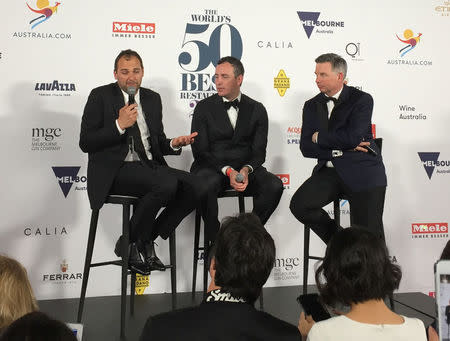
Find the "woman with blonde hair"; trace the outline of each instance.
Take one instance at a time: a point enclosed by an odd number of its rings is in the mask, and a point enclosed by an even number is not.
[[[18,261],[17,261],[6,256],[0,255],[0,334],[13,322],[28,313],[39,310],[25,269]]]

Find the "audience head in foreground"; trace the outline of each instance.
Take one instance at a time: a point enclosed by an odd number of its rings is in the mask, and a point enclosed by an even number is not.
[[[37,304],[25,269],[19,262],[6,256],[0,255],[0,333],[13,322],[27,313],[38,310]]]
[[[272,238],[256,215],[248,213],[233,217],[226,218],[223,222],[210,255],[211,260],[210,267],[211,282],[205,300],[198,306],[161,314],[148,319],[141,335],[141,341],[174,340],[194,340],[198,341],[209,340],[223,341],[234,340],[300,340],[300,335],[297,328],[264,312],[255,309],[254,304],[270,274],[275,261],[275,246]]]
[[[350,312],[316,323],[302,313],[299,322],[299,329],[304,340],[316,341],[341,340],[407,340],[422,341],[426,340],[425,330],[422,320],[399,315],[390,310],[383,300],[392,295],[394,290],[398,288],[402,274],[399,266],[391,262],[384,240],[364,229],[356,228],[346,228],[334,235],[327,247],[325,256],[323,261],[316,271],[316,282],[322,302],[332,307],[341,304],[350,306]]]
[[[62,322],[52,319],[42,312],[33,312],[23,316],[10,325],[0,339],[0,341],[78,341],[72,330]]]

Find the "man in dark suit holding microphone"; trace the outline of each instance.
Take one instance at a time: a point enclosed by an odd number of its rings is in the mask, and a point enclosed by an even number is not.
[[[281,180],[262,166],[265,161],[268,130],[268,120],[267,113],[263,105],[240,92],[244,74],[244,67],[239,59],[232,57],[223,57],[218,61],[215,74],[216,94],[199,102],[196,107],[193,115],[191,133],[198,132],[196,143],[192,146],[194,161],[191,167],[191,172],[202,178],[208,189],[207,200],[208,209],[203,212],[208,240],[213,241],[219,228],[217,198],[219,193],[228,188],[232,188],[236,190],[253,196],[253,211],[261,220],[265,224],[277,206],[281,197],[283,189]]]
[[[131,269],[147,275],[151,270],[165,270],[165,266],[156,255],[153,241],[159,236],[166,239],[182,220],[188,214],[195,208],[202,195],[202,182],[189,173],[168,167],[163,155],[176,155],[181,153],[181,147],[193,143],[197,133],[170,139],[165,136],[162,120],[162,107],[160,95],[152,90],[140,87],[144,73],[143,61],[137,52],[130,50],[124,50],[117,56],[114,66],[114,76],[117,82],[99,87],[91,91],[83,113],[79,145],[83,151],[89,153],[88,172],[88,194],[92,209],[100,209],[109,194],[138,196],[140,200],[131,219],[130,245],[129,249]],[[115,254],[121,256],[121,237],[116,243]],[[166,208],[157,216],[162,206]]]
[[[304,103],[300,149],[305,157],[317,159],[317,163],[310,178],[305,181],[292,197],[290,208],[295,217],[301,222],[309,225],[326,244],[340,227],[329,216],[322,207],[338,198],[343,194],[349,197],[353,225],[358,225],[367,229],[384,239],[382,218],[386,186],[386,174],[380,151],[373,139],[371,127],[373,100],[369,94],[344,84],[347,71],[346,60],[335,54],[329,53],[316,57],[316,83],[321,93]]]

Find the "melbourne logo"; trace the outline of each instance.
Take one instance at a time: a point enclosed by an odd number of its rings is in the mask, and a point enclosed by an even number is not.
[[[291,126],[287,128],[286,135],[286,140],[287,144],[294,144],[299,145],[300,143],[301,127],[293,126]]]
[[[112,36],[122,38],[155,38],[156,28],[154,23],[146,23],[124,22],[113,22],[112,31]]]
[[[45,32],[47,33],[36,32],[36,30],[40,29],[41,25],[48,21],[56,15],[61,4],[60,2],[54,2],[52,6],[48,0],[39,0],[31,2],[26,2],[26,6],[28,9],[28,14],[31,14],[28,24],[31,31],[14,32],[12,37],[19,38],[26,38],[49,39],[71,39],[71,34],[67,33],[57,32]],[[47,27],[50,25],[42,25],[43,26]]]
[[[448,223],[444,222],[438,223],[412,223],[411,228],[412,238],[448,238]]]
[[[282,97],[285,95],[287,89],[290,88],[290,78],[287,77],[285,72],[282,68],[274,79],[274,88],[278,90],[279,95]]]
[[[415,34],[411,29],[407,28],[400,34],[395,35],[400,45],[398,52],[398,59],[391,59],[387,61],[387,65],[398,65],[421,66],[432,66],[432,60],[416,59],[409,59],[403,58],[406,56],[415,55],[414,49],[415,49],[420,45],[422,38],[422,33]]]
[[[68,83],[55,80],[51,82],[36,82],[34,90],[41,96],[71,96],[72,92],[76,92],[76,87],[74,83]]]
[[[75,187],[75,190],[85,190],[87,189],[85,185],[87,181],[87,176],[78,176],[78,174],[80,167],[52,167],[54,173],[65,198],[67,198],[67,196],[74,183],[77,184]],[[77,187],[78,184],[83,184],[83,186]]]
[[[426,173],[430,180],[432,176],[435,169],[437,174],[446,174],[450,173],[450,160],[438,160],[440,152],[418,152],[419,157],[422,164],[424,168]]]
[[[62,134],[62,128],[31,128],[31,151],[60,151],[61,147],[58,142]]]
[[[284,189],[290,189],[290,174],[276,174],[277,177],[282,181]]]
[[[217,61],[224,56],[232,56],[240,59],[243,52],[242,38],[238,30],[231,23],[232,21],[230,16],[213,9],[207,9],[199,14],[192,14],[183,34],[183,39],[181,43],[181,52],[178,57],[178,62],[182,70],[181,77],[181,84],[180,99],[193,100],[200,100],[209,97],[215,93],[214,74]]]
[[[333,29],[340,28],[344,28],[344,21],[323,20],[319,20],[320,12],[306,12],[298,11],[297,13],[308,39],[310,39],[315,27],[316,29],[316,33],[325,34],[332,34],[334,33]]]

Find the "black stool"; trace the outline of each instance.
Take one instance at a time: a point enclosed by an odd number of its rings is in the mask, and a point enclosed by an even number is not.
[[[195,297],[197,274],[198,256],[199,251],[203,250],[204,257],[203,286],[203,294],[206,295],[207,285],[208,272],[209,270],[208,265],[209,243],[206,238],[206,230],[204,227],[203,234],[203,246],[200,246],[200,240],[199,242],[201,223],[201,211],[197,208],[195,216],[195,224],[194,247],[193,268],[192,291],[192,301],[196,300]],[[239,213],[245,213],[245,197],[250,197],[241,192],[236,191],[233,189],[228,189],[219,194],[217,198],[230,198],[237,197],[239,206]],[[261,294],[259,298],[260,304],[260,309],[263,310],[263,294],[261,290]]]
[[[95,267],[107,265],[116,265],[121,266],[122,270],[121,279],[121,319],[120,336],[122,340],[126,340],[125,333],[126,294],[127,288],[127,276],[131,273],[130,304],[130,314],[134,315],[134,298],[135,292],[136,272],[128,270],[128,266],[129,256],[128,251],[130,224],[130,208],[138,203],[139,198],[131,196],[113,195],[109,195],[104,203],[109,204],[117,204],[122,205],[123,210],[122,219],[122,237],[123,241],[121,247],[121,254],[125,256],[120,260],[110,261],[98,263],[92,263],[92,258],[98,219],[100,210],[96,209],[92,210],[89,233],[83,276],[78,312],[77,322],[81,323],[86,292],[90,269],[91,267]],[[172,300],[172,308],[175,309],[176,305],[176,248],[175,231],[169,236],[170,264],[165,267],[170,268],[171,272]]]

